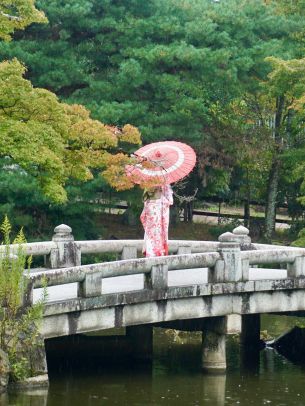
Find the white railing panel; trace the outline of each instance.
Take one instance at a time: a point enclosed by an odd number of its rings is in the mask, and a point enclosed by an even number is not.
[[[250,268],[249,271],[249,280],[271,280],[286,279],[287,277],[287,270],[285,269],[277,269],[257,268]]]
[[[68,284],[64,284],[59,286],[51,286],[47,288],[47,292],[48,294],[46,302],[55,302],[63,300],[67,300],[75,298],[77,298],[77,294],[78,284],[76,283],[72,283]],[[41,298],[43,293],[43,289],[42,288],[38,288],[33,290],[33,303],[37,303]]]
[[[144,289],[144,274],[139,274],[137,275],[131,275],[118,277],[108,278],[102,281],[102,293],[104,294],[124,292],[135,291]]]
[[[168,274],[168,286],[181,286],[198,285],[203,284],[208,282],[208,268],[195,268],[191,269],[187,269],[171,271]]]

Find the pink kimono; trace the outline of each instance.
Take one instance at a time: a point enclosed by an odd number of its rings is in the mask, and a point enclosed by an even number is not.
[[[143,252],[147,257],[151,257],[168,255],[168,237],[169,215],[169,208],[173,203],[173,193],[170,185],[162,186],[162,192],[160,198],[156,199],[149,199],[144,202],[144,207],[140,218],[145,231]]]

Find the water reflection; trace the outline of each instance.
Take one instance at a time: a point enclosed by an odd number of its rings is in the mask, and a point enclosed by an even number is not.
[[[241,352],[238,341],[232,338],[228,338],[228,370],[226,375],[210,375],[202,374],[200,367],[200,353],[201,349],[200,334],[184,335],[166,334],[164,330],[156,331],[154,357],[153,364],[138,364],[131,362],[120,365],[101,363],[94,369],[56,371],[52,374],[49,390],[18,393],[12,392],[0,398],[0,405],[35,406],[62,406],[66,405],[81,406],[109,405],[148,406],[163,406],[196,405],[213,406],[249,405],[304,406],[305,402],[304,368],[291,363],[271,349],[266,348],[259,353],[248,353],[254,362],[249,364],[246,354]]]
[[[32,390],[27,390],[21,391],[21,390],[9,392],[9,394],[3,395],[0,399],[0,405],[8,405],[13,406],[11,405],[22,406],[48,406],[48,389],[34,389]]]
[[[202,380],[203,394],[202,398],[206,403],[207,401],[216,406],[223,406],[225,401],[226,379],[226,375],[221,375],[209,376],[205,375]]]

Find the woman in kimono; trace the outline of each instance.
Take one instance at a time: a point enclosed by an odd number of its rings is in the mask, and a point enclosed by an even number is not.
[[[168,237],[169,215],[169,209],[173,202],[173,192],[170,185],[163,185],[165,186],[160,186],[150,189],[145,190],[143,195],[144,207],[140,218],[145,231],[143,252],[146,257],[151,257],[168,255]]]

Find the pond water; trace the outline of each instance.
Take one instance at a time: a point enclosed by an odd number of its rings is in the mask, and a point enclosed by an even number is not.
[[[50,386],[48,390],[21,392],[11,392],[0,399],[0,405],[42,406],[129,405],[135,406],[146,405],[152,406],[167,405],[204,405],[211,406],[234,405],[248,405],[305,406],[305,366],[293,364],[270,348],[263,349],[259,355],[259,362],[250,365],[241,359],[238,339],[229,336],[227,352],[228,369],[226,375],[203,375],[200,368],[200,333],[178,333],[172,330],[154,329],[154,357],[151,364],[141,365],[131,362],[121,365],[101,365],[93,370],[79,370],[53,371],[50,378]],[[277,335],[285,331],[301,320],[290,317],[280,316],[263,316],[261,329],[264,335]]]

